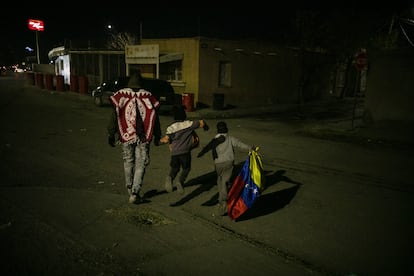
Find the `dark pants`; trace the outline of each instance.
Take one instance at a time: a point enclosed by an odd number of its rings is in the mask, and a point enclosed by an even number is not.
[[[171,156],[170,165],[170,171],[169,176],[170,176],[172,180],[174,180],[181,168],[182,170],[179,180],[180,183],[184,184],[187,177],[191,169],[191,152],[190,152],[178,155],[173,155]]]

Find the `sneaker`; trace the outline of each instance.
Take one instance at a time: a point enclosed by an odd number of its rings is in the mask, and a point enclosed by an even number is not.
[[[129,203],[134,204],[136,203],[137,199],[137,195],[133,194],[131,194],[129,198]]]
[[[170,176],[167,176],[165,182],[165,190],[169,193],[171,193],[173,190],[172,180]]]
[[[143,203],[144,201],[143,197],[138,194],[132,194],[131,196],[130,194],[129,201],[132,204],[136,204]]]
[[[177,189],[178,193],[183,194],[184,192],[184,188],[182,183],[180,182],[178,182],[177,185]]]

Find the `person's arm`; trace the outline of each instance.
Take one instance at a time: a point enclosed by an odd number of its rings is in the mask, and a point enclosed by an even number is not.
[[[204,154],[213,149],[214,141],[214,137],[207,145],[203,147],[201,151],[199,152],[197,156],[198,158],[203,156]]]
[[[217,146],[225,141],[225,138],[222,134],[220,137],[214,138],[198,153],[197,157],[201,157],[206,153],[211,150],[213,151],[213,159],[216,159],[217,157],[217,153],[214,154],[215,149]]]
[[[111,113],[109,119],[107,127],[108,140],[108,144],[113,147],[115,146],[116,139],[116,135],[118,132],[118,127],[117,116],[115,108],[113,108]]]
[[[240,150],[244,151],[248,151],[252,150],[254,146],[252,146],[243,142],[237,138],[236,137],[232,137],[232,145]]]
[[[153,134],[154,138],[154,142],[155,146],[156,146],[160,145],[161,135],[162,135],[161,131],[161,127],[159,118],[158,111],[157,112],[155,120]]]

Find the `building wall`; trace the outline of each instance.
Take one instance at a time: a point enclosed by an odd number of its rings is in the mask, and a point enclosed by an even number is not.
[[[195,102],[199,101],[198,100],[199,94],[199,77],[200,79],[199,69],[200,65],[199,60],[199,38],[176,38],[172,39],[142,39],[141,44],[159,44],[160,55],[167,53],[182,53],[184,57],[182,61],[182,78],[183,76],[182,82],[173,82],[171,83],[176,93],[180,94],[187,93],[193,93]]]
[[[125,52],[120,50],[81,50],[65,49],[65,47],[59,47],[52,49],[49,53],[49,59],[54,61],[54,74],[64,76],[64,82],[66,85],[70,85],[71,76],[82,76],[88,78],[88,89],[93,88],[105,81],[111,79],[121,76],[125,76],[126,72]]]
[[[114,52],[106,51],[97,52],[92,51],[88,52],[84,51],[77,51],[79,52],[72,51],[70,54],[70,75],[79,76],[77,77],[83,76],[88,78],[88,84],[90,88],[95,87],[104,81],[116,78],[120,76],[125,76],[126,72],[125,53],[120,51],[112,51]]]
[[[297,50],[293,49],[281,48],[273,44],[256,41],[236,41],[198,37],[193,38],[153,39],[143,39],[141,44],[159,44],[160,56],[164,53],[183,53],[182,72],[183,82],[171,82],[176,93],[193,93],[196,104],[212,106],[216,94],[222,94],[226,105],[270,104],[283,103],[296,103],[298,99],[301,61]],[[322,64],[329,64],[320,53],[306,53],[305,59],[308,66],[313,69],[308,70],[308,80],[303,90],[305,102],[328,95],[330,90],[329,81],[331,68]],[[220,62],[231,62],[231,87],[219,87],[219,66]]]
[[[201,66],[200,71],[201,78],[200,83],[200,90],[209,92],[200,94],[200,101],[209,104],[214,101],[214,94],[224,94],[225,105],[268,104],[281,103],[294,101],[295,97],[293,91],[297,90],[298,76],[298,69],[297,58],[294,51],[290,50],[283,50],[273,45],[247,41],[229,41],[206,39],[202,41],[203,47],[201,47],[200,62]],[[220,61],[227,61],[231,63],[232,72],[231,83],[231,87],[219,87],[219,65]]]
[[[198,37],[194,38],[154,39],[144,39],[141,44],[159,44],[160,53],[183,53],[183,81],[179,83],[172,83],[176,93],[194,93],[195,103],[211,106],[214,100],[214,94],[223,94],[227,104],[232,105],[240,104],[290,102],[294,101],[297,97],[291,93],[297,89],[298,71],[297,54],[292,50],[281,50],[273,45],[253,41],[231,41]],[[231,87],[219,87],[219,65],[221,61],[231,62],[232,74]]]
[[[44,74],[54,74],[54,68],[53,64],[41,64],[33,63],[32,66],[32,71],[35,72],[42,72]]]
[[[61,55],[56,58],[55,61],[54,66],[55,64],[55,73],[56,75],[60,75],[64,77],[64,83],[68,85],[70,84],[70,56],[68,55]]]
[[[369,53],[368,58],[367,86],[365,100],[365,109],[368,118],[374,121],[395,120],[414,121],[414,65],[414,54],[412,49],[402,51],[391,51],[385,52]]]
[[[276,45],[257,41],[235,41],[209,40],[210,47],[202,47],[201,53],[205,50],[205,55],[201,54],[202,64],[209,64],[201,67],[206,70],[201,74],[201,80],[207,82],[200,85],[215,93],[224,94],[226,104],[235,105],[297,103],[299,99],[299,84],[303,84],[303,98],[304,102],[319,100],[326,97],[330,97],[330,71],[335,69],[335,64],[329,56],[321,52],[309,51],[303,51],[302,56],[297,49],[281,48]],[[218,62],[229,60],[232,65],[232,80],[231,87],[218,87]],[[200,99],[211,103],[212,95],[208,94],[206,99]],[[210,79],[204,79],[205,74],[210,74]],[[304,80],[300,79],[303,67]]]

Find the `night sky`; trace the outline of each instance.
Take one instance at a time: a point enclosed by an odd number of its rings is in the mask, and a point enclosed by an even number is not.
[[[110,23],[114,27],[113,32],[128,32],[139,35],[142,28],[142,38],[182,37],[189,36],[204,36],[222,38],[250,38],[271,37],[276,30],[286,25],[289,18],[288,14],[284,13],[277,16],[269,15],[265,7],[261,12],[259,8],[250,10],[244,9],[238,12],[228,8],[215,9],[211,8],[198,9],[194,8],[188,9],[171,8],[165,9],[144,8],[136,9],[119,9],[99,7],[93,13],[88,6],[82,7],[77,5],[66,8],[62,12],[58,10],[52,11],[34,8],[29,11],[19,11],[15,9],[1,10],[8,19],[3,21],[0,29],[2,40],[0,51],[0,61],[11,59],[14,56],[21,56],[27,54],[25,46],[36,49],[36,31],[28,30],[28,19],[43,20],[45,28],[43,32],[38,32],[39,47],[43,57],[51,48],[64,45],[65,41],[92,40],[104,40],[108,35],[109,31],[107,27]],[[294,10],[289,10],[291,16]]]
[[[49,9],[33,7],[29,9],[5,8],[1,10],[2,19],[0,57],[0,65],[19,59],[30,54],[24,47],[36,48],[36,31],[28,30],[28,19],[36,19],[44,21],[45,28],[44,32],[38,32],[39,46],[42,59],[42,63],[48,62],[47,57],[48,51],[55,47],[62,46],[69,41],[102,41],[108,37],[109,31],[107,27],[110,23],[114,27],[113,32],[129,32],[138,36],[142,27],[142,38],[154,38],[200,36],[227,39],[261,39],[275,41],[282,40],[285,36],[292,32],[296,11],[302,9],[327,9],[329,8],[312,0],[312,5],[293,5],[268,2],[254,2],[248,3],[237,1],[239,2],[207,2],[201,4],[210,4],[206,8],[179,8],[169,4],[162,8],[162,4],[157,8],[137,8],[138,3],[130,8],[110,8],[99,5],[94,9],[89,3],[84,5],[66,2],[66,7],[61,9]],[[345,9],[356,7],[349,2]],[[334,5],[337,10],[340,5]]]

